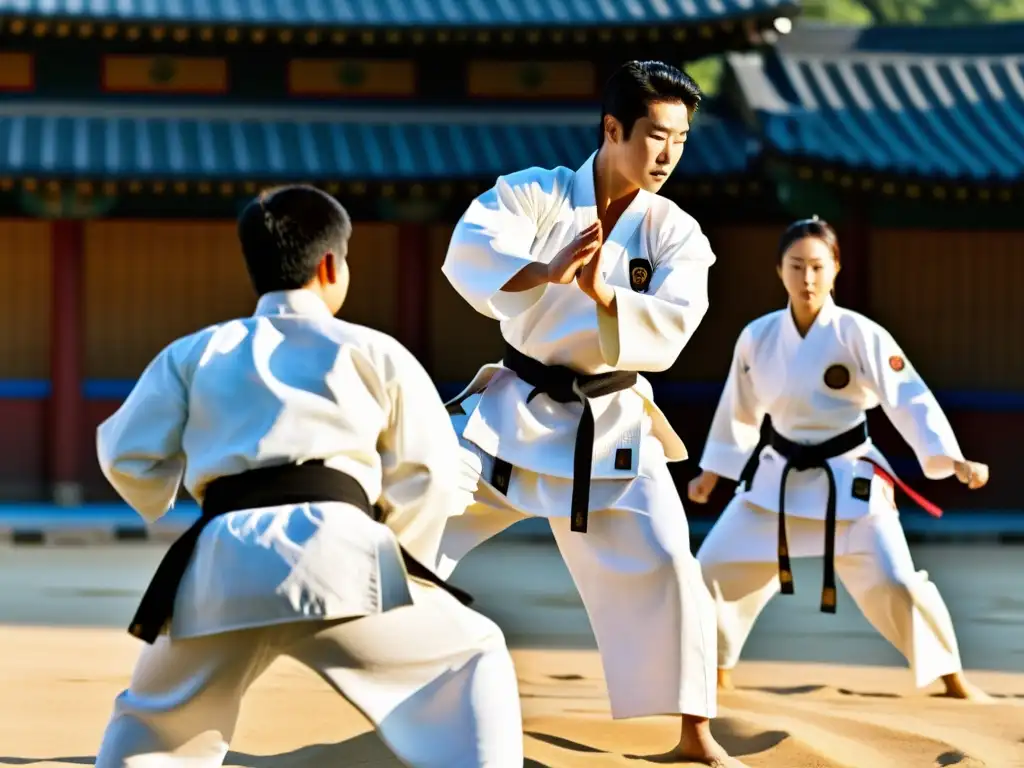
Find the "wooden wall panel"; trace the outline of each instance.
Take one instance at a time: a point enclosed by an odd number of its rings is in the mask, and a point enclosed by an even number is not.
[[[175,338],[224,320],[252,313],[256,300],[239,250],[233,222],[107,221],[89,223],[86,228],[86,378],[135,378],[158,351]],[[395,282],[397,229],[387,224],[356,224],[350,247],[351,290],[341,316],[352,321],[395,333]]]
[[[429,254],[430,258],[429,279],[432,336],[431,341],[434,377],[439,382],[468,382],[482,364],[499,361],[503,354],[503,342],[497,321],[484,317],[474,310],[454,289],[442,273],[441,269],[451,236],[452,226],[438,225],[430,228]]]
[[[397,301],[398,243],[398,228],[395,224],[355,222],[348,258],[351,274],[351,285],[345,305],[338,315],[346,320],[368,326],[394,336],[398,333],[397,314],[399,310]]]
[[[50,364],[51,290],[51,228],[49,222],[41,221],[0,219],[0,379],[44,379],[49,377]]]
[[[19,502],[43,500],[47,496],[46,459],[47,441],[46,437],[47,403],[41,399],[32,400],[0,398],[0,424],[3,430],[3,438],[0,442],[0,502]],[[92,432],[93,442],[89,448],[95,456],[95,431]]]
[[[220,321],[251,313],[255,300],[237,244],[233,222],[131,221],[94,221],[85,226],[86,378],[135,378],[156,353],[175,338]]]
[[[1024,390],[1024,357],[1019,329],[1024,328],[1024,304],[1021,300],[1021,290],[1024,285],[1024,232],[970,232],[914,230],[877,230],[872,235],[871,316],[892,333],[933,389],[982,390]]]
[[[717,259],[709,273],[710,308],[699,328],[668,374],[669,379],[681,381],[725,381],[736,341],[745,325],[759,316],[786,306],[786,296],[776,272],[774,257],[779,232],[777,227],[758,227],[750,226],[711,230],[707,233]]]

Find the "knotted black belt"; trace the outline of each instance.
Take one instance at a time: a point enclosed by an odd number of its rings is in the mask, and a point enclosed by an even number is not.
[[[150,644],[154,642],[172,617],[176,595],[202,530],[212,519],[230,512],[292,504],[340,502],[353,505],[375,519],[379,519],[378,509],[371,504],[361,484],[348,474],[325,466],[321,459],[300,464],[290,464],[256,469],[216,479],[209,483],[205,491],[201,514],[194,524],[172,544],[159,565],[140,603],[129,629],[130,634]],[[401,548],[403,559],[407,573],[443,588],[467,606],[473,601],[470,595],[448,584]]]
[[[787,477],[792,470],[803,471],[816,468],[824,470],[828,480],[828,494],[825,523],[824,566],[821,612],[836,613],[835,550],[837,503],[835,476],[827,460],[857,449],[868,440],[867,423],[863,422],[847,431],[820,444],[806,445],[793,442],[782,436],[774,430],[769,416],[764,416],[759,443],[743,468],[739,480],[749,491],[760,460],[760,453],[768,445],[787,460],[781,474],[778,510],[778,558],[781,593],[794,594],[793,577],[789,555],[785,517],[785,500]]]
[[[637,383],[638,373],[630,371],[614,371],[602,374],[584,375],[562,365],[548,365],[527,356],[507,344],[502,364],[534,388],[526,401],[542,393],[559,403],[581,402],[583,411],[577,430],[574,447],[573,466],[573,486],[571,500],[571,531],[586,532],[587,528],[595,432],[595,422],[589,399],[629,389]],[[512,464],[496,456],[490,484],[503,493],[508,493]],[[621,468],[630,469],[633,457],[629,457],[629,465]]]

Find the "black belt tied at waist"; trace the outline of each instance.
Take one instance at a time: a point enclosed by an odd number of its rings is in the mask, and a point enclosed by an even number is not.
[[[300,464],[290,464],[256,469],[216,479],[207,485],[199,519],[173,543],[160,563],[141,601],[129,628],[130,634],[150,644],[154,643],[172,617],[176,595],[201,533],[207,524],[216,517],[236,511],[294,504],[341,502],[355,506],[376,520],[380,518],[378,509],[371,504],[361,484],[348,474],[325,466],[323,460],[313,460]],[[473,601],[470,595],[447,584],[443,580],[401,548],[401,552],[407,573],[443,588],[467,606]]]
[[[534,388],[526,402],[541,393],[560,403],[581,402],[583,411],[576,433],[573,461],[573,486],[571,500],[571,531],[586,532],[587,528],[595,433],[595,422],[589,399],[629,389],[637,383],[638,373],[631,371],[614,371],[602,374],[581,374],[565,366],[545,364],[522,353],[506,343],[503,365]],[[491,482],[501,493],[507,493],[512,468],[510,463],[496,457]]]
[[[785,500],[787,477],[792,470],[803,471],[818,468],[824,470],[828,480],[828,494],[825,523],[824,566],[821,612],[836,613],[835,550],[837,503],[836,481],[828,460],[858,448],[868,440],[867,423],[863,422],[847,431],[820,444],[806,445],[793,442],[776,432],[769,416],[764,416],[758,445],[744,467],[739,479],[749,491],[758,466],[761,452],[768,445],[787,460],[781,474],[778,510],[778,558],[781,593],[794,594],[793,577],[789,555],[785,519]]]

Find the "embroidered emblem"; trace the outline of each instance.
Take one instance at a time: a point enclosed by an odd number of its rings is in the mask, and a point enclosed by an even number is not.
[[[831,389],[836,390],[840,390],[844,388],[849,384],[851,379],[849,370],[843,365],[836,364],[829,367],[824,374],[824,383]]]
[[[616,450],[614,466],[618,470],[630,470],[632,467],[632,450],[627,448],[621,448]]]
[[[870,501],[871,480],[869,478],[857,477],[853,479],[852,490],[852,497],[864,501]]]
[[[898,355],[889,356],[889,366],[893,371],[898,373],[904,370],[905,366],[905,361],[903,357]]]
[[[649,287],[652,275],[652,271],[651,264],[645,259],[632,259],[629,263],[629,268],[630,286],[633,291],[638,292],[646,293]]]

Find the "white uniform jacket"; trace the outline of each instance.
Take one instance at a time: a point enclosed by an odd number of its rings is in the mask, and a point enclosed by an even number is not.
[[[954,461],[964,459],[952,429],[937,400],[889,333],[875,322],[855,312],[839,307],[829,298],[805,338],[799,334],[788,307],[753,320],[740,334],[724,391],[719,402],[700,464],[701,468],[736,481],[759,440],[761,420],[768,413],[778,434],[796,443],[817,444],[848,431],[864,420],[866,411],[879,405],[914,451],[927,479],[942,479],[954,474]],[[869,481],[870,493],[892,493],[892,488],[861,456],[874,460],[891,472],[890,466],[871,441],[829,461],[837,483],[837,519],[854,519],[868,514],[869,500],[854,492],[856,477]],[[828,494],[827,477],[822,469],[791,472],[786,482],[785,515],[824,520]],[[749,490],[740,485],[736,490],[749,504],[773,512],[778,512],[781,474],[786,460],[769,446],[761,451],[759,465]]]
[[[348,503],[303,504],[233,512],[213,519],[203,531],[176,598],[171,635],[184,637],[285,622],[370,615],[411,601],[396,541],[422,563],[434,563],[447,517],[465,510],[475,489],[446,410],[430,378],[409,351],[385,334],[337,319],[314,293],[299,290],[263,295],[253,316],[225,322],[172,342],[151,362],[122,406],[97,429],[99,466],[118,493],[147,521],[157,520],[174,504],[181,482],[200,504],[208,484],[216,478],[262,467],[319,459],[355,478],[384,512],[383,526]]]
[[[496,185],[474,201],[456,226],[442,271],[461,296],[481,314],[499,321],[504,340],[518,351],[549,365],[564,365],[584,375],[620,371],[664,371],[673,364],[708,310],[707,275],[716,258],[696,221],[667,199],[641,190],[604,240],[599,266],[616,295],[617,317],[604,312],[576,285],[545,284],[524,292],[502,292],[501,287],[531,261],[548,262],[597,218],[593,168],[595,153],[577,170],[530,168],[498,178]],[[489,455],[499,457],[517,468],[552,478],[572,478],[574,442],[582,408],[581,403],[558,403],[543,395],[527,400],[533,388],[499,363],[485,365],[456,401],[482,391],[482,396],[473,398],[460,435]],[[650,385],[641,375],[632,389],[591,399],[595,429],[592,479],[632,480],[641,469],[641,446],[649,452],[648,434],[661,441],[656,460],[680,461],[688,457],[683,443],[654,402]],[[532,510],[539,514],[559,514],[552,508]]]

